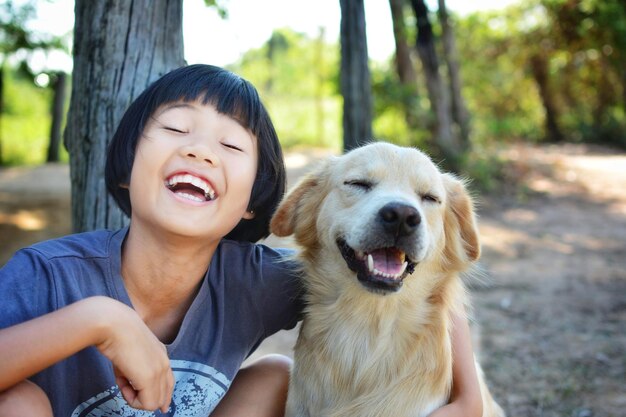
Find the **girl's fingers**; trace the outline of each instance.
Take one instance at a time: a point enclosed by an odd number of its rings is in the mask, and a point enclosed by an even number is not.
[[[128,379],[122,376],[116,376],[116,382],[118,386],[123,398],[125,399],[127,403],[132,405],[137,399],[137,393]]]
[[[114,346],[118,349],[109,351],[113,365],[116,382],[123,397],[128,404],[134,408],[153,411],[159,409],[166,413],[169,408],[173,392],[174,380],[173,373],[171,369],[166,347],[148,330],[141,327],[146,325],[141,322],[139,335],[144,334],[145,338],[135,338],[130,346],[127,339],[123,338],[119,339],[120,343]]]
[[[163,410],[164,399],[164,395],[154,394],[153,392],[158,390],[155,388],[151,389],[141,389],[137,390],[128,379],[123,376],[117,371],[116,381],[123,398],[132,408],[153,411],[157,409]],[[169,401],[167,407],[164,412],[166,412],[169,407]]]
[[[161,410],[165,414],[169,409],[172,397],[174,384],[175,383],[173,373],[170,367],[166,372],[165,378],[165,382],[166,383],[162,384],[163,390],[163,397],[164,401]]]

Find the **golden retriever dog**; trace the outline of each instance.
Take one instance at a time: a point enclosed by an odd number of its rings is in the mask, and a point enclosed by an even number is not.
[[[462,182],[449,174],[442,174],[425,154],[415,149],[400,147],[386,143],[374,143],[330,159],[296,185],[281,203],[271,222],[271,231],[278,236],[293,235],[301,249],[297,256],[303,265],[307,307],[295,350],[286,411],[286,417],[417,417],[426,416],[449,400],[452,381],[451,312],[464,312],[465,290],[460,276],[480,255],[479,239],[472,202]],[[503,412],[490,396],[479,369],[485,416],[504,416]]]

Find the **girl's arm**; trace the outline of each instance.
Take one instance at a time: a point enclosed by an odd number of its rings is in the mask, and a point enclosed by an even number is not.
[[[483,407],[482,400],[473,351],[471,343],[471,339],[468,321],[465,315],[454,314],[452,318],[452,329],[453,379],[453,383],[450,403],[433,412],[429,417],[481,417]]]
[[[106,297],[90,297],[53,312],[17,325],[0,330],[0,392],[89,346],[96,346],[113,364],[122,394],[131,407],[150,410],[160,409],[165,413],[169,407],[174,380],[165,348],[148,328],[135,311],[122,303]]]

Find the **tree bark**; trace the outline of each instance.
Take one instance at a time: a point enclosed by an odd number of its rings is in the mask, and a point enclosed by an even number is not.
[[[392,18],[395,46],[395,59],[396,69],[400,82],[403,87],[402,101],[404,109],[406,122],[410,130],[415,130],[419,128],[417,79],[413,61],[411,55],[411,49],[408,44],[407,39],[404,10],[405,0],[389,0]]]
[[[470,136],[469,115],[461,93],[462,87],[460,77],[460,72],[455,41],[454,33],[450,23],[445,0],[438,0],[438,14],[442,29],[443,53],[447,68],[450,85],[450,89],[452,117],[459,129],[458,136],[462,150],[466,151],[470,146],[469,138]]]
[[[57,72],[54,76],[52,88],[53,90],[53,101],[51,109],[51,119],[50,140],[47,155],[46,162],[59,162],[59,153],[61,141],[62,126],[64,113],[64,108],[66,96],[66,85],[67,75],[63,72]]]
[[[609,64],[605,58],[601,57],[597,63],[596,71],[598,75],[597,79],[596,96],[597,98],[595,107],[592,112],[593,116],[593,122],[594,130],[598,136],[596,139],[602,141],[606,140],[605,136],[607,132],[605,129],[605,124],[607,121],[608,109],[617,102],[614,84],[610,80],[610,71]]]
[[[531,71],[538,86],[540,96],[545,112],[546,135],[548,140],[554,142],[560,142],[565,139],[558,125],[558,113],[555,99],[549,86],[549,82],[548,69],[546,59],[541,53],[537,53],[530,58]]]
[[[411,0],[411,4],[416,17],[417,33],[416,46],[422,65],[426,80],[427,88],[432,110],[436,121],[434,129],[436,151],[450,169],[457,170],[462,148],[458,140],[453,133],[450,111],[449,98],[442,79],[439,73],[439,60],[436,52],[432,27],[428,15],[428,10],[423,0]]]
[[[389,0],[392,18],[395,46],[396,50],[395,57],[396,70],[400,80],[403,85],[415,85],[416,75],[411,56],[411,51],[407,41],[407,37],[404,12],[404,0]]]
[[[72,214],[73,228],[75,232],[104,228],[118,228],[128,221],[112,198],[108,196],[104,181],[104,169],[107,147],[126,108],[151,82],[167,72],[184,64],[182,25],[182,0],[131,1],[121,0],[94,1],[90,0],[77,0],[75,4],[74,54],[74,67],[72,81],[72,93],[64,142],[70,154],[70,168],[72,187]]]
[[[358,147],[372,139],[372,100],[371,83],[368,62],[367,41],[366,37],[364,4],[363,0],[340,0],[341,12],[341,28],[340,32],[341,44],[341,91],[344,99],[343,110],[343,133],[344,151]]]
[[[3,154],[3,137],[2,133],[3,129],[2,128],[4,112],[4,74],[5,70],[4,59],[0,63],[0,166],[4,165]]]
[[[626,60],[625,60],[623,68],[621,71],[622,89],[622,108],[625,113],[626,113]]]
[[[319,34],[316,43],[316,49],[315,53],[316,59],[316,87],[315,98],[316,120],[316,136],[319,143],[325,143],[326,139],[324,126],[325,126],[324,96],[325,73],[324,69],[325,65],[324,58],[324,46],[325,28],[322,26],[319,27]]]

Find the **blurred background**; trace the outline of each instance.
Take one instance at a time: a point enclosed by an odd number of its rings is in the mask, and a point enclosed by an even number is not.
[[[444,168],[468,178],[476,199],[484,253],[474,276],[466,278],[474,299],[473,324],[476,348],[494,395],[510,416],[618,417],[626,410],[626,136],[626,2],[622,0],[446,0],[321,0],[315,1],[263,0],[182,0],[156,3],[182,6],[183,45],[158,52],[183,57],[187,63],[207,63],[226,67],[253,82],[270,111],[284,149],[290,184],[326,155],[338,154],[372,138],[423,148]],[[79,111],[85,107],[120,116],[131,99],[108,100],[114,92],[102,85],[75,83],[74,98],[90,97],[92,105],[74,103],[74,124],[68,122],[72,85],[79,73],[72,49],[83,40],[74,36],[75,6],[72,0],[4,0],[0,5],[0,266],[19,248],[45,239],[95,227],[118,227],[96,216],[92,223],[79,223],[82,212],[103,204],[81,199],[86,190],[102,186],[100,162],[83,151],[86,142],[107,141],[117,121],[95,122]],[[120,10],[99,10],[101,6],[125,2],[81,1],[92,16],[98,8],[95,30],[80,32],[94,51],[115,33],[97,34],[98,18],[104,27]],[[281,332],[263,344],[255,356],[269,352],[290,354],[297,332]],[[267,244],[285,246],[293,242],[269,237]],[[99,77],[104,80],[108,70],[105,58]],[[92,130],[75,139],[83,124]],[[119,71],[119,62],[111,60],[110,72]],[[81,186],[82,179],[93,176],[93,183]],[[72,171],[67,147],[74,150]],[[134,16],[135,20],[148,21],[149,15]],[[95,133],[106,123],[106,132]]]
[[[626,9],[622,0],[576,0],[476,1],[447,0],[448,15],[440,14],[436,0],[426,2],[441,83],[449,98],[460,98],[463,116],[450,115],[452,129],[458,129],[473,152],[483,153],[486,147],[512,141],[592,143],[626,147]],[[284,147],[309,146],[342,149],[339,31],[341,15],[339,1],[296,2],[282,1],[223,1],[211,6],[200,0],[185,0],[183,18],[185,57],[188,63],[210,63],[230,68],[256,84],[269,108]],[[69,0],[47,1],[9,0],[0,5],[0,62],[2,70],[1,145],[1,165],[41,164],[49,158],[51,126],[56,116],[57,130],[63,130],[64,110],[69,103],[72,63],[73,2]],[[427,146],[438,117],[433,111],[432,77],[428,78],[417,48],[417,18],[409,2],[374,0],[364,2],[373,102],[373,137],[407,145]],[[390,4],[400,3],[400,10],[392,16]],[[61,144],[60,160],[68,158]],[[53,107],[55,95],[62,110]]]

